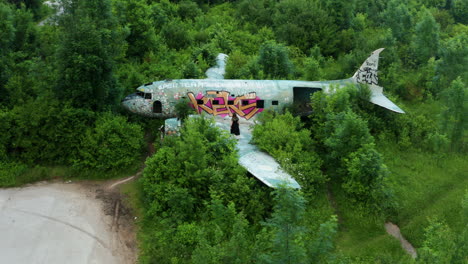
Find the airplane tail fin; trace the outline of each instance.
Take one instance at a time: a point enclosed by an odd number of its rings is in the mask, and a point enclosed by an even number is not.
[[[353,79],[358,83],[366,84],[373,85],[371,84],[378,85],[378,72],[377,74],[378,69],[379,55],[384,49],[383,48],[376,50],[371,53],[371,54],[361,66],[355,73],[352,78]]]
[[[355,83],[365,84],[369,85],[369,87],[371,94],[370,102],[378,105],[398,113],[406,113],[386,97],[383,93],[383,87],[378,86],[378,70],[379,54],[385,49],[381,48],[371,53],[371,54],[351,78]]]

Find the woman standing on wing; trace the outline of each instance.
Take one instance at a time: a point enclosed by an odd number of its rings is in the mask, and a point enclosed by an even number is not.
[[[236,114],[237,113],[233,113],[231,128],[230,133],[235,135],[238,136],[240,135],[239,123],[239,119]]]

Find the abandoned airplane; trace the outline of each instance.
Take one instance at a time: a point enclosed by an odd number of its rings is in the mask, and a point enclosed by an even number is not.
[[[377,73],[379,56],[383,48],[373,52],[351,78],[341,80],[325,81],[260,80],[228,80],[224,79],[227,54],[219,54],[217,58],[217,65],[207,70],[207,79],[188,79],[157,81],[145,84],[137,88],[136,92],[123,99],[122,105],[130,111],[144,116],[166,118],[166,128],[175,122],[175,105],[179,99],[188,98],[192,106],[198,114],[205,113],[215,116],[218,125],[223,128],[229,130],[229,120],[233,113],[244,119],[240,122],[241,136],[237,145],[239,152],[239,163],[258,179],[267,185],[274,188],[283,182],[294,188],[300,188],[299,184],[289,175],[283,171],[275,160],[270,156],[249,143],[251,138],[250,127],[252,119],[265,109],[281,110],[287,105],[307,105],[310,100],[311,94],[318,91],[329,93],[337,89],[353,84],[367,84],[371,93],[369,101],[399,114],[405,112],[383,95],[383,87],[378,86],[378,77]]]

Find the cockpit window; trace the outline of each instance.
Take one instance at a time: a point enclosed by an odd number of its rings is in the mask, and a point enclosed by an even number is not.
[[[137,96],[144,97],[144,93],[140,91],[137,91],[136,94]]]

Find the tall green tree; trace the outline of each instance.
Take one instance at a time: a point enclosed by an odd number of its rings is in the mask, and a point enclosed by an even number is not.
[[[263,70],[264,73],[270,78],[276,79],[285,78],[292,73],[292,64],[289,58],[287,49],[284,46],[273,41],[269,41],[261,46],[259,54],[258,63]]]
[[[334,55],[338,53],[335,45],[338,41],[335,35],[338,29],[333,19],[323,7],[320,2],[316,0],[312,1],[304,0],[287,0],[278,2],[273,15],[274,29],[278,40],[286,42],[287,45],[295,46],[302,50],[306,54],[310,48],[316,45],[320,46],[324,55]]]
[[[95,110],[103,110],[116,104],[116,100],[121,96],[118,84],[114,75],[114,68],[115,58],[121,50],[122,39],[111,11],[111,2],[107,0],[101,1],[95,0],[89,1],[71,0],[64,3],[65,11],[60,23],[62,31],[61,41],[58,53],[59,76],[56,88],[56,95],[58,99],[70,102],[73,106]]]
[[[449,88],[445,92],[445,98],[446,108],[442,115],[443,119],[442,122],[443,130],[448,134],[451,144],[452,150],[462,152],[468,150],[467,141],[468,118],[468,88],[462,79],[460,77],[453,81]]]
[[[5,88],[5,85],[9,78],[10,74],[10,70],[9,66],[14,63],[12,63],[11,53],[15,37],[14,14],[12,8],[7,3],[0,2],[0,61],[0,104],[3,104],[8,101],[8,94]]]
[[[419,16],[419,20],[415,27],[415,32],[414,37],[412,42],[412,46],[417,58],[420,63],[426,63],[429,58],[438,56],[440,47],[440,25],[436,21],[434,17],[430,11],[424,8],[418,15]]]
[[[381,13],[382,19],[386,25],[388,27],[392,29],[392,35],[399,41],[406,44],[409,42],[411,34],[408,34],[412,27],[413,19],[410,11],[408,7],[408,3],[406,1],[396,0],[390,0],[384,12]]]
[[[290,264],[297,263],[306,263],[306,250],[303,237],[305,229],[303,225],[303,220],[305,209],[305,200],[296,190],[281,186],[274,191],[274,210],[271,217],[267,222],[267,226],[271,229],[272,234],[271,249],[263,258],[266,263],[286,263]]]

